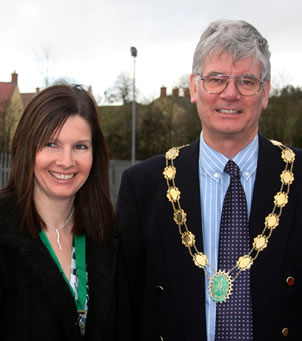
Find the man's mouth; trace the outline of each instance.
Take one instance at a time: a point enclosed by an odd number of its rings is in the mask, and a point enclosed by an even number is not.
[[[227,114],[240,114],[241,112],[240,110],[226,109],[216,109],[217,112]]]

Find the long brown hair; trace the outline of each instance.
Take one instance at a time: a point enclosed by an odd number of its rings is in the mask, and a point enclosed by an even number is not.
[[[97,118],[97,110],[95,102],[88,92],[78,85],[55,85],[45,89],[35,96],[26,108],[17,127],[12,144],[12,165],[8,185],[1,191],[13,196],[15,203],[15,210],[20,231],[28,232],[33,237],[37,236],[37,232],[41,231],[43,222],[36,209],[33,197],[34,183],[34,168],[36,152],[46,144],[49,140],[63,125],[70,116],[79,115],[87,120],[91,129],[93,154],[93,164],[88,179],[76,194],[74,204],[75,208],[73,233],[78,234],[85,234],[90,238],[103,244],[112,234],[114,225],[114,212],[110,199],[108,165],[109,164],[107,146]]]

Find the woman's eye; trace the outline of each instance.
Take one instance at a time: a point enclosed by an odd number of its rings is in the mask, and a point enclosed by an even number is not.
[[[76,149],[83,150],[88,149],[87,145],[81,144],[77,144],[75,147]]]
[[[57,147],[56,143],[54,142],[49,142],[45,145],[48,147],[53,148]]]

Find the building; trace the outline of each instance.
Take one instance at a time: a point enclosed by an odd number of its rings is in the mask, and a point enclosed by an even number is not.
[[[200,121],[197,114],[195,105],[191,103],[189,89],[173,88],[171,94],[167,95],[167,89],[163,86],[160,90],[160,97],[148,104],[136,104],[136,160],[143,160],[156,154],[164,153],[172,146],[177,146],[186,144],[191,142],[200,134]],[[109,145],[110,153],[111,158],[119,160],[127,160],[131,159],[132,112],[132,102],[121,105],[100,106],[100,120],[103,131]]]
[[[18,122],[26,106],[31,99],[35,96],[39,89],[37,88],[35,93],[20,93],[18,85],[18,74],[14,71],[11,75],[11,82],[0,82],[0,151],[8,151]]]
[[[10,82],[0,82],[0,150],[4,152],[9,150],[9,147],[14,133],[18,122],[22,114],[24,107],[21,95],[18,86],[18,76],[16,72],[14,72]]]

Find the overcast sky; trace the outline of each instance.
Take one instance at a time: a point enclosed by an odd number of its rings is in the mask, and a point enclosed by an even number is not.
[[[50,80],[62,78],[91,87],[96,98],[103,96],[105,90],[112,87],[118,75],[123,72],[133,73],[133,59],[130,53],[130,47],[135,46],[139,52],[136,61],[136,84],[142,98],[155,98],[159,96],[159,88],[163,85],[167,86],[170,94],[172,86],[176,85],[182,75],[190,73],[193,53],[201,33],[210,22],[217,19],[235,19],[246,20],[255,26],[268,41],[272,55],[272,75],[273,85],[283,86],[287,84],[302,86],[302,0],[252,0],[248,1],[236,0],[162,0],[144,1],[140,0],[0,0],[0,81],[10,81],[14,69],[19,75],[19,87],[21,92],[34,92],[36,87],[42,87],[46,72],[44,52],[49,51],[48,73]]]

